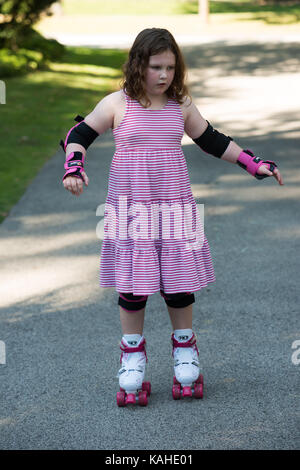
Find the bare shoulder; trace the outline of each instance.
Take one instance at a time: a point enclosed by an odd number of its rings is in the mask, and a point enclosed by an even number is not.
[[[122,95],[123,93],[121,89],[120,91],[114,92],[107,95],[98,102],[94,109],[90,114],[85,117],[85,122],[98,132],[100,134],[104,132],[113,126],[116,111],[122,102]]]
[[[121,88],[121,90],[114,92],[111,93],[105,97],[104,97],[102,101],[106,100],[105,101],[107,105],[111,105],[113,107],[117,107],[121,105],[126,102],[125,100],[125,96],[123,91]]]
[[[185,122],[195,105],[192,101],[192,99],[190,96],[186,96],[184,99],[183,103],[180,105],[181,109],[184,119]]]
[[[113,127],[111,128],[115,129],[119,126],[123,119],[126,111],[126,100],[124,91],[122,89],[118,91],[111,94],[111,105],[113,109],[114,114],[113,123]]]
[[[120,90],[112,93],[106,96],[106,105],[110,107],[110,111],[112,114],[112,119],[111,128],[113,129],[117,128],[123,119],[126,109],[126,100],[125,95],[123,90],[122,89]]]
[[[198,137],[203,134],[207,127],[207,122],[200,112],[197,106],[193,103],[191,98],[187,97],[182,105],[182,111],[184,119],[185,125],[185,131],[189,137],[193,139]]]
[[[95,109],[98,108],[98,109],[102,109],[102,108],[109,112],[110,109],[112,112],[125,101],[123,90],[118,90],[120,91],[113,92],[107,95],[103,98],[100,100]]]

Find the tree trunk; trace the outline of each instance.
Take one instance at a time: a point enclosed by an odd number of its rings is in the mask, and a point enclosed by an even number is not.
[[[201,22],[201,23],[206,24],[210,23],[209,22],[209,0],[198,0],[198,12],[200,16]]]

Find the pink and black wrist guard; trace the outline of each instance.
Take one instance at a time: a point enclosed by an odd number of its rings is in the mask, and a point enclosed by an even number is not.
[[[261,158],[257,157],[248,149],[247,150],[243,150],[240,154],[236,163],[242,168],[259,180],[267,177],[270,175],[262,174],[257,174],[257,171],[260,166],[264,164],[272,173],[277,166],[275,162],[268,160],[262,160]]]
[[[64,165],[66,172],[63,177],[63,181],[67,176],[72,176],[83,179],[83,177],[81,173],[84,171],[84,156],[82,152],[77,151],[71,153],[67,156],[66,161]]]

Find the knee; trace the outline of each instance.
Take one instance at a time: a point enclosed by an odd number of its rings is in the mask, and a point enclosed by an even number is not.
[[[161,290],[160,292],[166,303],[169,307],[178,308],[183,308],[188,306],[195,302],[195,297],[193,293],[192,292],[188,292],[171,294],[167,294],[165,293]]]
[[[148,296],[146,295],[134,295],[131,293],[119,293],[118,305],[119,305],[125,310],[133,313],[144,308],[146,305],[147,300]]]

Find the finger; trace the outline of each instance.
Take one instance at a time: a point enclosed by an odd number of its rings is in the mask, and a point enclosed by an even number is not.
[[[63,184],[64,188],[68,190],[69,182],[69,178],[67,177],[63,180]]]
[[[70,183],[70,179],[67,179],[65,185],[65,189],[69,191],[73,190],[72,189],[72,187]]]
[[[77,193],[77,180],[74,176],[71,181],[72,193],[75,194]]]
[[[71,191],[72,191],[72,183],[71,183],[73,178],[69,176],[68,176],[64,179],[63,183],[66,190]]]
[[[276,167],[274,171],[274,173],[273,171],[275,177],[280,185],[283,185],[283,183],[281,175],[278,169]]]
[[[77,179],[76,186],[76,195],[78,195],[79,196],[82,190],[82,181],[81,179]]]
[[[77,182],[76,180],[77,186],[79,188],[83,186],[83,180],[80,178],[76,178]]]
[[[273,176],[273,172],[272,172],[265,166],[263,165],[260,167],[262,171],[261,171],[262,173],[267,175],[269,176]]]
[[[278,179],[279,184],[283,185],[284,184],[283,181],[282,177],[279,171],[277,169],[277,173]]]
[[[79,180],[77,185],[78,189],[78,193],[81,194],[83,191],[83,184],[82,180]]]
[[[84,171],[81,173],[84,179],[84,182],[86,185],[87,186],[89,182],[89,179],[86,173]]]

